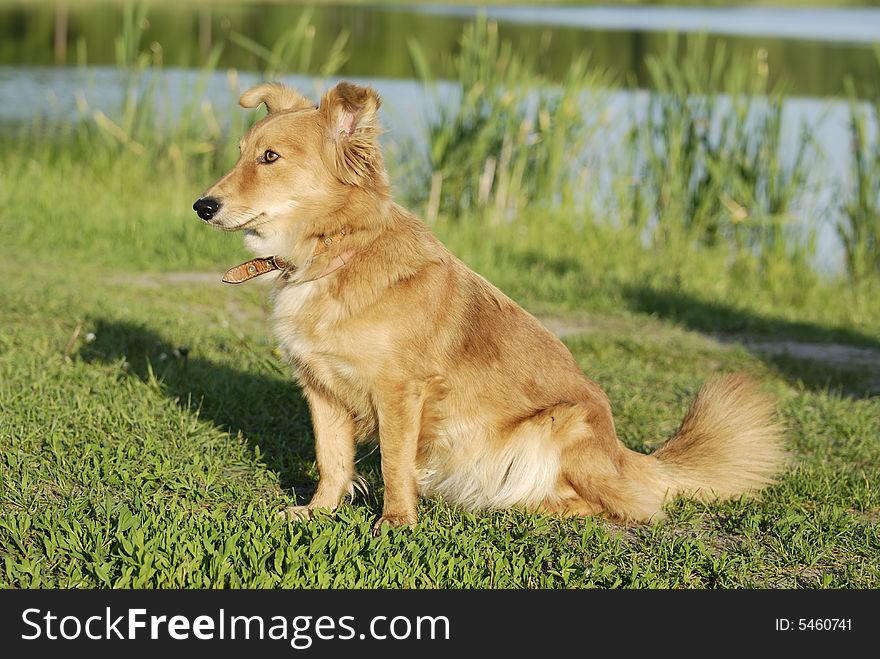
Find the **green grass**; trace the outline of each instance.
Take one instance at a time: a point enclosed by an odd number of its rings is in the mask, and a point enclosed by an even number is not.
[[[621,232],[588,232],[560,221],[487,228],[464,223],[438,224],[436,230],[466,261],[533,309],[552,314],[579,328],[566,339],[579,363],[611,396],[621,439],[633,448],[649,451],[673,431],[703,379],[720,372],[747,369],[778,397],[796,462],[780,483],[754,499],[714,505],[675,501],[666,522],[626,528],[598,519],[565,520],[513,511],[467,514],[435,498],[421,501],[419,527],[371,537],[370,527],[382,507],[378,454],[365,446],[359,465],[371,493],[304,525],[278,521],[275,511],[309,497],[316,478],[308,412],[268,336],[265,285],[234,287],[167,275],[176,271],[220,272],[243,255],[238,238],[204,228],[188,207],[207,182],[181,172],[176,176],[123,156],[106,169],[4,152],[0,165],[9,184],[0,189],[0,278],[0,587],[642,587],[665,588],[757,587],[880,588],[880,478],[880,397],[870,395],[868,373],[830,368],[814,362],[752,356],[741,346],[717,342],[711,335],[728,332],[880,346],[880,326],[871,294],[814,279],[804,291],[789,271],[786,287],[763,285],[763,273],[743,268],[738,278],[713,276],[711,253],[696,254],[672,276],[665,255],[643,249]]]

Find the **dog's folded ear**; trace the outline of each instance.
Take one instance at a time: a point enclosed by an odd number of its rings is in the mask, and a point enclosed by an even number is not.
[[[253,108],[265,103],[269,113],[290,110],[310,109],[315,108],[315,104],[295,90],[280,83],[264,83],[251,88],[242,94],[239,100],[241,106],[247,108]]]
[[[355,185],[376,182],[376,178],[385,176],[381,150],[377,138],[383,132],[378,121],[378,111],[382,100],[372,87],[364,87],[346,82],[341,82],[324,94],[319,108],[325,119],[325,125],[330,139],[335,145],[337,175],[345,182]]]

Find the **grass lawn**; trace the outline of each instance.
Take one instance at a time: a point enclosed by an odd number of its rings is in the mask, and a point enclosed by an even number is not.
[[[582,368],[605,388],[613,402],[620,439],[637,450],[650,450],[672,433],[702,381],[717,373],[746,369],[778,396],[794,459],[792,470],[757,499],[710,505],[676,500],[663,523],[626,527],[595,519],[560,519],[510,511],[467,514],[436,499],[421,500],[419,527],[371,537],[370,528],[381,507],[378,451],[364,446],[359,463],[370,493],[305,525],[278,521],[275,511],[308,498],[316,478],[308,410],[273,347],[267,325],[266,286],[258,282],[227,288],[218,282],[221,271],[245,256],[238,238],[203,228],[189,207],[201,187],[185,176],[147,178],[122,164],[97,176],[75,166],[4,158],[0,203],[0,417],[0,587],[515,587],[652,587],[656,588],[763,587],[879,588],[880,584],[880,409],[876,370],[807,360],[787,354],[755,356],[736,341],[744,336],[844,344],[880,350],[880,319],[869,301],[848,298],[830,285],[775,292],[773,282],[747,291],[700,274],[700,260],[684,283],[674,288],[636,248],[585,237],[576,244],[548,228],[486,231],[441,224],[437,231],[466,261],[536,312],[552,315]]]

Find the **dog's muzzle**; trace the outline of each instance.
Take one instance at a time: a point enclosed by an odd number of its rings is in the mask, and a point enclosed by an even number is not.
[[[193,205],[193,208],[201,219],[205,221],[210,221],[219,210],[221,206],[221,202],[212,197],[198,199]]]

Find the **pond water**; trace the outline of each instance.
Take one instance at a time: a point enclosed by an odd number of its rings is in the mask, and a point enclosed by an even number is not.
[[[630,32],[696,32],[703,31],[711,34],[741,36],[754,36],[855,44],[876,42],[880,33],[880,11],[871,8],[773,7],[746,7],[612,6],[582,7],[560,6],[491,6],[482,9],[489,18],[505,22]],[[476,7],[441,5],[423,5],[412,9],[429,14],[473,17]]]
[[[771,75],[788,80],[783,143],[794,143],[802,119],[819,127],[818,136],[828,170],[827,185],[813,202],[828,211],[828,220],[819,224],[819,265],[828,270],[839,270],[843,256],[832,224],[836,211],[833,199],[845,181],[848,143],[846,106],[840,97],[847,75],[864,94],[878,79],[878,62],[872,42],[880,39],[880,9],[711,9],[668,7],[497,7],[488,7],[487,16],[499,22],[499,34],[523,49],[550,44],[542,64],[548,77],[560,76],[573,56],[588,49],[593,65],[609,69],[619,80],[631,80],[631,86],[610,96],[610,111],[624,123],[633,119],[648,94],[644,56],[665,51],[669,30],[707,32],[712,40],[723,39],[731,51],[751,54],[758,46],[767,49]],[[348,58],[337,76],[374,84],[384,97],[384,120],[391,130],[385,139],[391,147],[420,135],[420,120],[433,111],[415,80],[405,40],[414,36],[429,56],[431,67],[440,78],[448,74],[448,57],[455,49],[464,24],[477,14],[477,7],[432,5],[367,7],[322,6],[311,9],[286,4],[250,4],[191,7],[162,4],[150,9],[141,44],[162,43],[165,85],[182,104],[206,52],[233,31],[270,47],[307,10],[315,27],[315,53],[325,52],[343,29],[349,32]],[[34,115],[62,118],[76,112],[76,95],[81,92],[92,107],[111,109],[121,100],[120,75],[112,66],[115,60],[114,38],[123,22],[124,9],[112,4],[85,4],[62,10],[52,3],[0,6],[0,125],[32,120]],[[258,59],[242,47],[226,43],[217,73],[211,75],[204,94],[218,107],[232,107],[236,101],[223,69],[238,68],[241,87],[257,80]],[[293,70],[281,78],[314,95],[325,82]],[[456,102],[457,90],[451,83],[440,86],[446,102]],[[87,67],[66,66],[82,57],[84,42]]]
[[[669,32],[708,32],[715,39],[723,39],[731,51],[752,54],[758,46],[767,50],[771,76],[786,79],[794,96],[824,96],[842,94],[844,77],[852,76],[860,89],[877,79],[877,61],[871,44],[880,39],[880,8],[737,8],[491,6],[483,10],[499,23],[500,35],[523,49],[546,45],[548,54],[541,63],[547,75],[562,75],[573,55],[588,50],[593,66],[607,69],[620,80],[633,80],[641,87],[648,82],[643,60],[647,54],[665,52]],[[464,25],[483,9],[472,6],[417,5],[407,6],[319,6],[311,8],[283,3],[223,3],[216,5],[160,3],[149,9],[142,44],[161,43],[165,65],[180,67],[198,66],[210,47],[234,31],[269,47],[307,11],[312,12],[310,21],[315,27],[315,53],[326,52],[341,31],[349,31],[349,56],[339,75],[410,79],[414,73],[405,41],[416,37],[440,78],[448,72],[448,54],[455,50]],[[0,5],[0,65],[41,65],[76,62],[78,43],[84,42],[89,65],[115,64],[116,41],[125,13],[119,3],[25,3]],[[221,56],[219,67],[258,68],[257,58],[239,45],[227,44]]]

